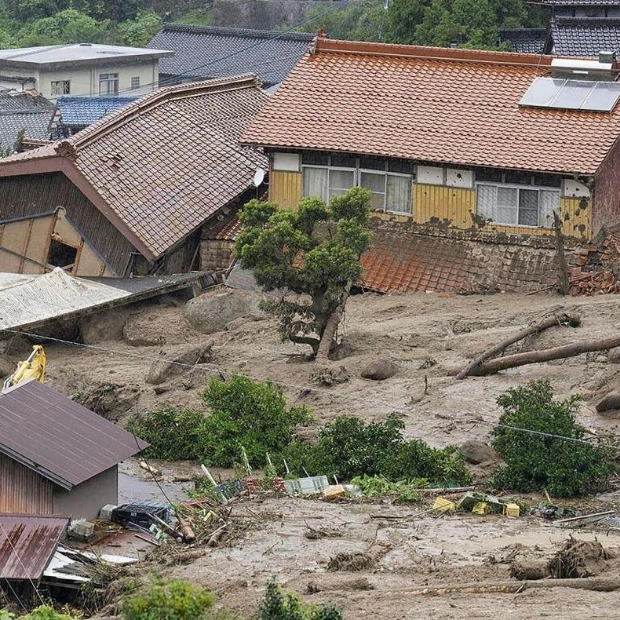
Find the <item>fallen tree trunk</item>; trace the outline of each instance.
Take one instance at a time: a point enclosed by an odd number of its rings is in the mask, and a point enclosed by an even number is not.
[[[498,371],[533,363],[537,363],[559,359],[563,359],[585,353],[606,350],[620,346],[620,336],[613,337],[599,340],[583,341],[571,344],[538,351],[533,351],[520,353],[499,358],[486,362],[477,367],[471,374],[475,376],[483,376],[496,373]]]
[[[490,348],[485,351],[471,362],[462,370],[456,375],[456,379],[460,380],[472,375],[477,375],[476,370],[488,359],[493,357],[504,350],[509,346],[531,335],[539,333],[553,326],[562,325],[576,327],[580,325],[580,318],[577,314],[563,312],[554,314],[538,322],[533,324]]]
[[[614,591],[620,589],[620,578],[614,577],[610,578],[585,578],[551,579],[520,581],[509,581],[484,584],[480,583],[459,584],[433,587],[425,587],[406,591],[411,595],[432,595],[437,596],[458,593],[465,594],[490,593],[494,592],[505,593],[514,593],[528,589],[539,589],[559,587],[606,592]]]

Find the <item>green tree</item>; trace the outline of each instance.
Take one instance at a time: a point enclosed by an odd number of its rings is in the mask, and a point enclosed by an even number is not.
[[[389,6],[387,16],[387,34],[386,38],[391,42],[401,44],[416,44],[415,31],[416,27],[424,20],[425,4],[422,0],[392,0]]]
[[[67,9],[52,17],[47,17],[30,22],[19,31],[17,37],[20,46],[50,45],[85,42],[90,43],[100,42],[105,36],[110,27],[110,22],[106,21],[100,22],[85,14],[73,9]]]
[[[152,38],[162,28],[162,18],[152,11],[140,11],[134,20],[129,20],[124,22],[119,25],[118,31],[120,35],[121,42],[125,45],[137,47],[145,47]]]
[[[548,381],[532,381],[525,386],[510,389],[498,398],[497,402],[503,411],[498,424],[493,431],[494,438],[493,445],[506,464],[496,470],[493,483],[499,488],[525,492],[547,490],[552,496],[565,497],[587,494],[605,486],[608,478],[617,470],[609,448],[595,446],[587,443],[585,429],[576,423],[575,416],[581,397],[572,396],[564,400],[554,400],[552,387]]]
[[[350,285],[361,277],[360,257],[370,246],[371,237],[368,227],[371,199],[371,192],[357,186],[341,196],[334,197],[328,206],[320,199],[304,197],[296,210],[281,210],[275,204],[250,201],[239,214],[243,227],[234,246],[242,267],[252,270],[257,281],[266,291],[285,290],[310,297],[310,301],[283,296],[268,306],[279,317],[281,336],[285,339],[311,346],[314,356],[326,357],[333,344]]]

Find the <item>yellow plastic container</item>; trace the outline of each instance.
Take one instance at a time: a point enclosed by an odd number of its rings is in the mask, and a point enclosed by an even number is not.
[[[434,510],[441,513],[450,512],[454,511],[456,508],[456,504],[453,502],[444,498],[438,497],[435,502],[433,506]]]
[[[504,514],[509,517],[519,517],[520,515],[520,508],[517,504],[511,503],[509,503],[504,505]]]
[[[481,515],[487,514],[489,510],[489,506],[487,502],[477,502],[472,509],[472,513],[478,514]]]

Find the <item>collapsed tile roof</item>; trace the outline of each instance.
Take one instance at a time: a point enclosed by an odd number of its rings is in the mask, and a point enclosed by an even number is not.
[[[506,29],[500,30],[499,37],[500,43],[509,43],[512,52],[523,53],[542,54],[545,52],[548,36],[546,28],[523,28],[521,29]]]
[[[60,96],[56,102],[62,124],[68,127],[78,127],[83,128],[94,123],[101,118],[136,100],[138,96],[97,96],[93,97],[81,96]]]
[[[268,99],[253,74],[223,79],[178,85],[153,92],[127,105],[67,139],[0,160],[0,177],[62,171],[147,259],[152,260],[180,242],[220,208],[233,201],[252,185],[256,169],[267,165],[266,156],[239,145],[239,138]]]
[[[551,30],[555,54],[566,56],[584,56],[597,57],[600,51],[613,51],[620,55],[620,18],[583,18],[563,17],[557,16],[551,23]]]
[[[24,91],[19,91],[11,89],[0,90],[0,147],[4,154],[14,152],[19,135],[23,130],[23,137],[28,139],[43,140],[48,141],[50,137],[50,125],[54,111],[54,104],[34,90]]]
[[[620,134],[620,109],[607,113],[519,107],[519,102],[536,77],[549,74],[551,58],[526,54],[340,41],[318,37],[314,50],[306,54],[276,92],[242,138],[242,142],[274,149],[298,149],[344,152],[468,166],[479,166],[560,173],[594,174]]]
[[[148,444],[102,417],[73,401],[46,384],[31,380],[8,389],[0,394],[0,451],[11,458],[64,488],[69,489],[82,483],[107,470],[144,449]]]
[[[175,50],[174,57],[160,59],[159,70],[162,75],[181,76],[186,79],[221,77],[250,72],[256,74],[266,87],[283,81],[304,53],[313,38],[313,34],[253,30],[223,27],[207,27],[176,24],[164,24],[163,28],[151,41],[147,47]]]
[[[60,539],[63,535],[69,523],[69,518],[60,516],[39,516],[4,514],[0,514],[0,579],[13,580],[27,580],[38,581],[52,558]]]

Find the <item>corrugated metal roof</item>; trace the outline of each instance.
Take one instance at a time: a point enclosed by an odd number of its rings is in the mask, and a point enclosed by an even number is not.
[[[130,296],[128,292],[102,284],[72,277],[61,269],[56,267],[52,272],[42,275],[35,275],[19,280],[14,284],[0,285],[0,329],[13,328],[25,324],[29,324],[114,300]]]
[[[41,577],[69,523],[69,517],[49,516],[4,515],[0,515],[0,579],[17,580],[30,580],[37,581]]]
[[[31,381],[13,387],[0,395],[0,451],[62,487],[69,489],[99,474],[145,448],[148,444],[48,386],[37,381]]]
[[[79,96],[62,96],[57,99],[57,106],[61,116],[61,120],[62,124],[69,127],[82,128],[91,124],[103,117],[134,101],[138,96],[97,96],[93,97]]]

